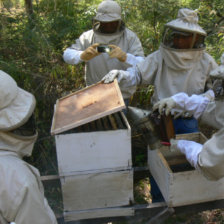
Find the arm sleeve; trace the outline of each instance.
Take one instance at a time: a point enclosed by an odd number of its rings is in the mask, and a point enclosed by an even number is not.
[[[69,64],[77,64],[83,61],[81,59],[80,56],[81,55],[83,51],[79,51],[71,48],[67,48],[64,52],[63,57],[64,61]]]
[[[206,91],[210,89],[212,89],[213,85],[212,79],[211,78],[209,74],[210,72],[218,67],[218,65],[212,56],[207,53],[205,53],[205,57],[206,56],[208,61],[206,62],[209,64],[208,67],[208,76],[206,81],[205,90]]]
[[[147,56],[144,60],[137,64],[135,70],[138,73],[134,76],[136,76],[138,83],[139,84],[154,85],[155,80],[158,69],[159,57],[160,52],[158,51],[155,52]]]
[[[202,173],[209,179],[213,180],[217,180],[223,177],[224,177],[224,147],[223,149],[224,143],[224,128],[222,128],[222,129],[212,136],[212,138],[207,141],[203,146],[203,148],[200,154],[199,155],[198,162],[198,166]]]
[[[127,53],[127,57],[126,62],[127,63],[132,66],[137,66],[135,65],[141,62],[144,61],[144,57],[140,56],[135,56],[129,53]]]
[[[139,73],[137,66],[134,66],[129,68],[128,67],[127,71],[123,71],[121,70],[122,74],[123,72],[123,77],[124,77],[121,82],[121,86],[122,84],[124,88],[125,87],[137,86],[140,82],[141,81]]]
[[[135,65],[127,69],[126,74],[128,74],[128,80],[126,79],[127,85],[126,87],[135,85],[144,84],[153,84],[156,72],[158,67],[157,58],[157,52],[153,53],[148,56]]]
[[[130,30],[126,28],[126,32],[125,33],[126,37],[125,37],[128,43],[128,49],[126,53],[127,53],[127,58],[125,63],[126,63],[130,66],[134,66],[138,63],[144,60],[144,53],[141,42],[140,41],[136,34]]]
[[[224,102],[220,100],[221,101],[214,100],[216,101],[209,102],[202,115],[200,118],[200,123],[208,125],[216,129],[220,129],[223,127],[224,123],[224,112],[223,114],[224,108]]]
[[[91,29],[90,31],[85,32],[77,39],[76,40],[74,44],[73,44],[68,48],[64,51],[63,56],[64,61],[69,64],[77,64],[81,62],[82,62],[80,56],[85,49],[90,46],[91,46],[92,33]]]
[[[178,108],[176,109],[181,109],[188,112],[193,114],[194,118],[197,119],[201,116],[205,109],[207,105],[210,101],[214,100],[214,93],[211,89],[204,94],[198,95],[193,95],[189,97],[187,94],[182,92],[174,95],[173,94],[172,98],[175,102]]]

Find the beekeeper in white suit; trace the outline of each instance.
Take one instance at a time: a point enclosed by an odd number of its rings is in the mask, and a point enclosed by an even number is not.
[[[26,162],[21,159],[25,156],[30,156],[37,137],[37,133],[33,124],[33,112],[36,104],[34,96],[28,92],[18,87],[13,78],[4,72],[0,70],[0,220],[2,224],[13,222],[17,224],[57,224],[56,219],[44,196],[43,188],[38,170]]]
[[[87,62],[86,63],[85,76],[86,84],[89,85],[99,82],[108,72],[114,69],[125,70],[131,66],[135,65],[144,59],[144,52],[140,41],[136,34],[127,28],[122,20],[121,9],[117,2],[110,0],[105,0],[99,4],[96,15],[93,21],[93,27],[90,31],[85,32],[77,39],[75,44],[65,50],[63,56],[66,63],[71,64],[77,64],[83,61]],[[137,87],[133,86],[128,88],[123,87],[121,83],[120,86],[124,100],[128,100],[135,91]],[[96,48],[100,44],[107,44],[113,50],[108,53],[99,53]]]
[[[154,93],[152,97],[152,104],[153,104],[162,99],[173,95],[181,91],[190,95],[204,93],[209,87],[209,72],[218,66],[217,65],[213,58],[207,53],[205,51],[205,46],[204,41],[206,33],[198,24],[198,17],[196,11],[184,8],[178,11],[177,19],[173,20],[165,25],[164,35],[159,50],[147,56],[145,60],[137,65],[134,69],[130,68],[126,71],[114,70],[107,74],[103,79],[105,83],[113,81],[116,77],[123,82],[126,87],[139,84],[150,84],[155,86]],[[174,120],[174,126],[176,133],[188,133],[197,131],[197,122],[194,118],[188,117],[181,117]]]
[[[219,131],[214,134],[204,145],[197,143],[193,141],[183,140],[171,140],[171,149],[175,150],[179,150],[186,155],[187,160],[189,161],[191,165],[199,170],[209,179],[213,180],[217,180],[224,177],[224,84],[224,53],[221,59],[222,65],[217,68],[210,73],[211,77],[219,79],[222,79],[222,86],[220,86],[218,93],[216,88],[215,91],[209,90],[206,94],[189,96],[185,93],[181,92],[171,97],[162,100],[154,105],[154,110],[158,109],[161,113],[165,112],[168,115],[173,108],[179,108],[191,113],[195,118],[204,123],[214,128],[219,129]]]

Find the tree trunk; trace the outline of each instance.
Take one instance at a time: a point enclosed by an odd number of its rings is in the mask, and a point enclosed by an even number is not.
[[[32,0],[25,0],[26,10],[28,15],[30,16],[34,13],[33,12]]]

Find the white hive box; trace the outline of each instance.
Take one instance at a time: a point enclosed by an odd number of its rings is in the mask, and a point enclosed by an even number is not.
[[[172,207],[179,206],[187,205],[204,202],[211,201],[224,198],[224,178],[218,181],[210,181],[204,177],[201,173],[190,166],[186,159],[184,155],[179,152],[172,152],[169,150],[169,146],[163,146],[159,149],[153,150],[148,149],[148,162],[149,168],[151,173],[158,185],[164,198],[168,205]],[[195,141],[203,144],[206,140],[205,136],[201,133],[193,133],[189,134],[185,134],[177,135],[175,139],[183,139]]]
[[[131,130],[126,118],[121,110],[125,107],[117,82],[106,84],[98,83],[60,99],[56,103],[51,133],[55,135],[56,147],[59,173],[61,182],[63,199],[65,220],[69,221],[83,219],[104,217],[111,216],[121,216],[120,211],[117,207],[129,205],[133,198],[133,177],[131,147]],[[132,209],[122,208],[124,216],[133,214]]]
[[[124,129],[108,129],[104,131],[92,131],[72,133],[63,133],[55,136],[58,161],[59,174],[65,176],[72,175],[76,172],[82,171],[85,172],[96,170],[110,169],[119,170],[129,169],[132,165],[131,148],[131,131],[124,114],[120,112],[115,115],[120,117],[125,122],[126,128]],[[109,116],[115,116],[114,114]]]

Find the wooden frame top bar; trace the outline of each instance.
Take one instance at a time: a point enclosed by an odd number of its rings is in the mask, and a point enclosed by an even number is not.
[[[71,129],[100,118],[116,112],[121,110],[125,108],[124,101],[116,78],[115,81],[111,83],[107,84],[100,82],[68,95],[64,97],[57,100],[54,110],[53,123],[52,121],[51,134],[53,135],[58,134]]]

